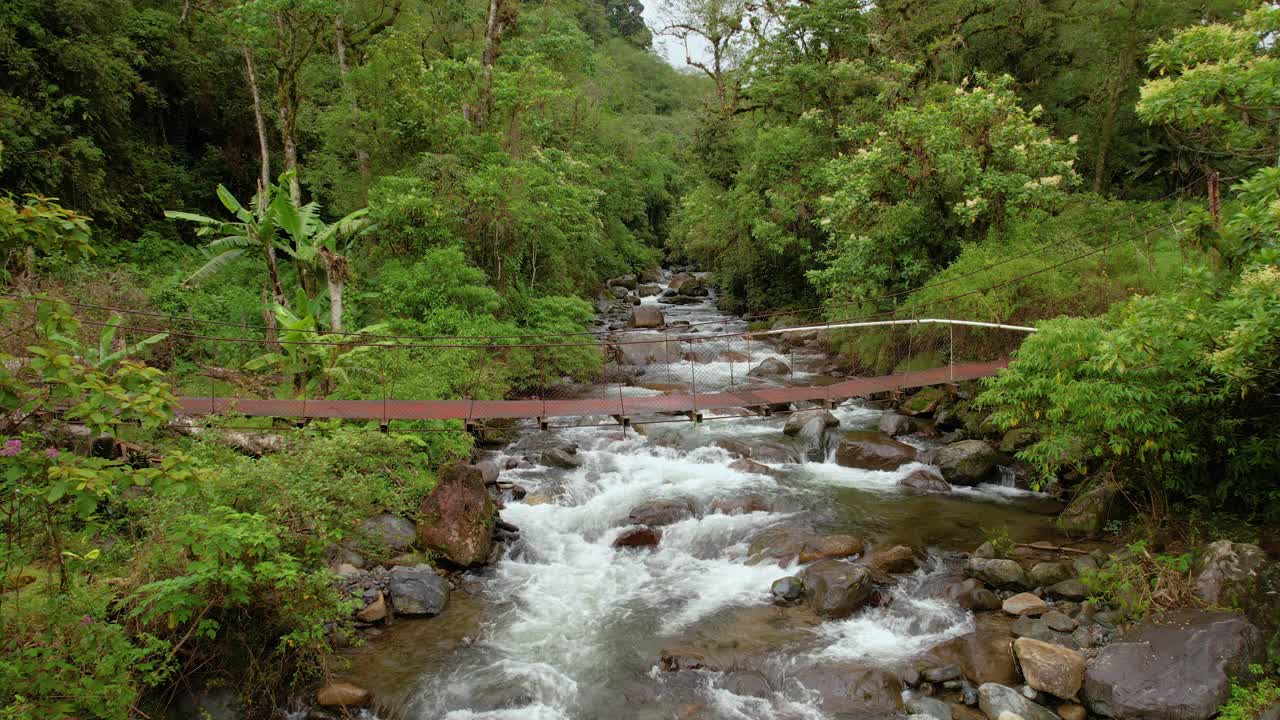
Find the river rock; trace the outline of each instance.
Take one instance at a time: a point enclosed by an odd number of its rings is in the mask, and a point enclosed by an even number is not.
[[[929,493],[943,493],[952,491],[951,485],[946,481],[941,472],[935,466],[924,465],[910,471],[907,476],[899,480],[898,485],[918,492]]]
[[[412,546],[417,536],[417,528],[413,522],[405,518],[389,513],[383,513],[366,519],[358,528],[358,534],[383,546],[387,549],[396,552],[404,551]]]
[[[1079,622],[1064,613],[1055,610],[1051,610],[1043,615],[1042,619],[1048,628],[1054,631],[1068,633],[1073,632],[1079,626]]]
[[[672,276],[668,283],[668,287],[672,290],[678,291],[683,287],[685,283],[695,280],[697,278],[693,274],[686,272],[679,272]]]
[[[1092,712],[1121,720],[1140,718],[1144,720],[1204,720],[1213,716],[1218,708],[1230,695],[1231,681],[1245,672],[1248,664],[1261,662],[1264,652],[1261,632],[1240,615],[1190,610],[1183,610],[1146,621],[1131,630],[1122,640],[1105,646],[1089,666],[1084,688],[1085,703]]]
[[[1018,638],[1026,637],[1046,642],[1056,642],[1058,637],[1045,620],[1028,617],[1019,617],[1011,627],[1011,633]]]
[[[983,713],[994,720],[1000,718],[1002,713],[1008,713],[1029,720],[1059,720],[1058,716],[1050,710],[1029,700],[1012,688],[993,683],[985,683],[978,687],[979,706]]]
[[[952,720],[952,711],[948,704],[940,700],[930,697],[917,695],[910,698],[905,703],[906,709],[914,717],[922,716],[926,718],[933,718],[937,720]]]
[[[620,286],[611,286],[608,290],[614,299],[624,299],[630,294],[627,288]]]
[[[876,551],[863,560],[864,564],[878,572],[896,574],[911,572],[916,568],[916,562],[912,548],[900,545]]]
[[[865,567],[836,560],[820,560],[807,567],[800,576],[808,594],[810,607],[820,616],[835,619],[846,617],[863,607],[870,598],[874,589],[871,571]]]
[[[682,499],[662,499],[645,502],[632,508],[628,516],[628,520],[631,524],[658,527],[673,524],[695,515],[695,508],[690,500]]]
[[[894,437],[910,434],[916,430],[916,423],[912,418],[896,413],[890,412],[881,416],[878,425],[879,430],[889,436]]]
[[[789,576],[778,579],[772,583],[770,590],[776,604],[793,604],[803,599],[805,595],[805,586],[799,577]]]
[[[1002,600],[977,580],[970,578],[950,584],[944,591],[944,596],[964,608],[975,612],[997,610],[1002,608]]]
[[[654,284],[645,284],[643,285],[639,285],[636,289],[636,294],[641,298],[645,297],[656,296],[662,292],[662,288],[658,285]]]
[[[1088,598],[1090,594],[1088,587],[1084,583],[1077,579],[1068,579],[1055,584],[1046,588],[1046,592],[1051,596],[1063,599],[1075,601],[1082,601]]]
[[[995,466],[997,453],[990,445],[980,440],[963,440],[934,450],[932,461],[940,470],[947,481],[953,484],[964,485],[975,485],[988,478]]]
[[[665,324],[665,318],[663,312],[659,309],[650,305],[640,305],[638,306],[633,306],[631,322],[632,326],[638,328],[662,328]]]
[[[752,671],[726,673],[720,680],[720,686],[735,695],[746,697],[769,698],[773,692],[768,680],[763,673]],[[703,714],[696,717],[705,717]]]
[[[661,530],[649,527],[640,527],[626,530],[617,537],[613,543],[613,547],[620,548],[652,547],[659,544],[661,537]]]
[[[1018,674],[1011,647],[1010,629],[1012,618],[996,613],[982,613],[974,616],[975,630],[965,635],[948,640],[929,649],[922,660],[936,666],[958,664],[964,677],[976,683],[1014,683],[1018,681]]]
[[[790,437],[800,434],[802,429],[810,422],[816,419],[820,419],[824,428],[839,427],[839,420],[830,411],[823,409],[811,409],[797,411],[791,414],[786,421],[783,432]]]
[[[791,370],[789,366],[784,362],[776,358],[767,358],[748,371],[748,375],[754,377],[780,376],[789,374]]]
[[[1235,543],[1228,540],[1220,540],[1209,545],[1197,556],[1193,571],[1194,575],[1193,590],[1196,596],[1211,604],[1232,607],[1247,607],[1246,599],[1252,594],[1258,575],[1267,564],[1267,557],[1258,545]]]
[[[500,471],[497,465],[493,460],[485,459],[474,463],[475,467],[481,472],[484,481],[486,485],[492,485],[496,483],[498,479]]]
[[[1042,562],[1033,566],[1028,574],[1029,581],[1036,586],[1046,587],[1071,578],[1072,574],[1071,570],[1063,564],[1054,562]]]
[[[548,467],[566,469],[574,469],[580,467],[582,463],[581,459],[564,448],[552,448],[541,453],[538,457],[539,463]]]
[[[880,668],[868,667],[848,662],[827,662],[797,671],[793,677],[796,683],[815,696],[823,713],[838,716],[873,717],[896,714],[902,707],[902,685],[896,675]]]
[[[632,274],[627,274],[608,280],[606,284],[611,287],[616,286],[622,287],[628,290],[635,290],[637,287],[637,276]]]
[[[329,681],[317,691],[317,704],[323,707],[364,707],[370,703],[372,696],[369,690],[349,682],[341,681]]]
[[[1059,716],[1063,720],[1087,720],[1087,711],[1083,706],[1073,703],[1065,703],[1057,706],[1056,711]]]
[[[898,441],[880,432],[855,431],[846,434],[836,451],[836,462],[842,466],[861,469],[886,471],[895,470],[903,465],[915,461],[918,452],[914,447]]]
[[[803,454],[797,446],[789,442],[784,442],[764,440],[753,440],[749,447],[749,458],[762,462],[782,464],[798,463],[803,462],[804,458]]]
[[[441,468],[436,486],[421,504],[417,536],[421,549],[434,551],[453,564],[466,567],[486,562],[492,549],[495,506],[485,487],[480,471],[472,466],[455,463]]]
[[[807,563],[819,560],[843,558],[859,554],[865,549],[863,539],[849,535],[815,535],[806,531],[787,527],[769,528],[756,535],[749,546],[748,553],[753,564],[768,559],[784,564],[794,562]]]
[[[1025,592],[1011,596],[1003,601],[1002,608],[1006,613],[1015,616],[1039,616],[1048,611],[1048,606],[1043,599],[1031,593]]]
[[[1061,646],[1030,638],[1019,638],[1014,641],[1015,655],[1028,685],[1035,690],[1045,692],[1065,700],[1074,698],[1083,684],[1086,670],[1084,657],[1075,651]]]
[[[737,515],[758,512],[769,512],[773,507],[766,496],[758,494],[747,494],[741,496],[726,498],[719,498],[711,502],[709,507],[712,512],[716,512],[726,515]]]
[[[772,477],[781,477],[782,473],[764,464],[748,458],[742,458],[733,462],[728,465],[729,468],[740,472],[764,475]]]
[[[398,566],[391,569],[387,589],[397,614],[407,616],[437,616],[446,606],[449,592],[448,585],[428,564],[414,566]]]
[[[356,613],[356,619],[361,622],[368,623],[376,623],[387,619],[389,613],[384,595],[381,591],[378,591],[374,601]]]
[[[1026,575],[1021,566],[1016,561],[1005,559],[993,559],[969,558],[964,567],[965,574],[997,587],[1028,587]]]
[[[1119,486],[1112,482],[1098,482],[1079,492],[1059,515],[1056,521],[1058,528],[1067,534],[1079,536],[1090,536],[1098,534],[1109,520],[1118,515],[1120,509]]]
[[[944,665],[932,667],[927,669],[921,674],[924,681],[937,684],[960,679],[963,673],[962,668],[957,664],[952,663]]]
[[[819,415],[810,415],[796,434],[796,440],[801,444],[808,460],[815,462],[824,462],[828,453],[828,433],[825,418]]]

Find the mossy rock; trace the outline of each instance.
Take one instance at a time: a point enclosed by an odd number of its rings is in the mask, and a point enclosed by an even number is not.
[[[946,392],[940,388],[931,387],[921,389],[902,403],[901,409],[905,412],[911,414],[917,414],[936,409],[946,398]]]

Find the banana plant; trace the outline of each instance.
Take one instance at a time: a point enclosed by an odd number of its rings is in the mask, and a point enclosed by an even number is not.
[[[117,350],[115,340],[117,332],[123,320],[119,314],[113,314],[106,324],[99,338],[98,348],[88,348],[84,354],[85,359],[95,368],[101,370],[108,370],[128,357],[140,355],[142,350],[163,341],[169,337],[168,333],[160,333],[152,335],[131,345],[121,344]]]
[[[354,358],[384,346],[367,344],[347,345],[354,339],[348,334],[321,334],[313,311],[299,316],[288,308],[278,304],[273,308],[279,330],[279,350],[269,352],[254,358],[245,364],[247,370],[279,372],[293,378],[293,389],[297,396],[323,397],[338,385],[348,381],[348,365]],[[354,335],[379,333],[387,329],[385,322],[359,329]],[[297,307],[307,307],[306,299],[299,297]]]
[[[164,212],[167,218],[190,222],[197,225],[197,236],[210,239],[203,248],[210,258],[186,280],[184,284],[197,284],[212,277],[249,252],[260,252],[266,264],[275,301],[283,305],[287,301],[281,282],[275,255],[276,248],[277,221],[270,209],[272,205],[270,198],[288,194],[273,184],[257,195],[246,209],[224,185],[218,185],[216,193],[223,206],[235,217],[234,222],[193,213],[169,210]]]
[[[310,297],[316,295],[309,279],[310,273],[323,272],[326,278],[330,313],[330,332],[342,333],[344,311],[343,292],[349,271],[346,256],[356,238],[371,231],[374,226],[368,221],[366,209],[359,209],[332,223],[325,223],[319,219],[319,206],[313,202],[298,207],[286,193],[280,193],[273,198],[269,212],[290,242],[278,242],[278,248],[298,263],[304,289]],[[285,173],[280,182],[284,185],[289,174]]]

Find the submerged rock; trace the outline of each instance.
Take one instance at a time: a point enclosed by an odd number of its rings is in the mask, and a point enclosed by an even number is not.
[[[687,499],[661,499],[646,502],[632,508],[628,516],[628,520],[631,524],[658,527],[672,524],[693,516],[696,512],[692,502]]]
[[[1239,615],[1188,610],[1171,613],[1137,626],[1120,641],[1107,645],[1089,665],[1084,687],[1086,704],[1092,712],[1114,718],[1141,718],[1145,720],[1204,720],[1213,716],[1230,694],[1231,681],[1242,674],[1250,663],[1259,663],[1265,654],[1261,634],[1254,625]]]
[[[885,471],[893,470],[916,460],[917,452],[914,447],[898,441],[880,432],[855,431],[846,434],[845,438],[836,449],[835,459],[841,466],[860,469]]]
[[[759,534],[751,542],[748,551],[753,563],[768,559],[783,563],[798,562],[803,564],[818,560],[844,558],[862,553],[865,541],[855,536],[847,535],[814,535],[805,531],[784,527],[769,529]]]
[[[652,547],[659,544],[661,537],[661,531],[651,527],[640,527],[626,530],[614,540],[613,547],[620,548]]]
[[[437,485],[423,501],[420,508],[421,520],[417,527],[418,542],[421,549],[434,551],[453,564],[466,567],[486,562],[492,549],[494,522],[496,511],[493,501],[486,489],[481,472],[473,466],[454,463],[440,470]]]
[[[731,463],[727,466],[732,469],[740,472],[764,475],[772,477],[780,477],[782,473],[764,464],[748,458],[742,458]]]

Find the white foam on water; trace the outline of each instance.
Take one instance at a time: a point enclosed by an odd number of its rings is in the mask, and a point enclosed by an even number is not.
[[[842,621],[823,623],[816,630],[827,644],[813,655],[821,659],[853,660],[887,666],[905,661],[944,641],[973,631],[975,627],[973,615],[953,603],[923,595],[920,590],[931,574],[945,572],[937,563],[901,580],[891,592],[890,602],[882,607],[868,609]]]

